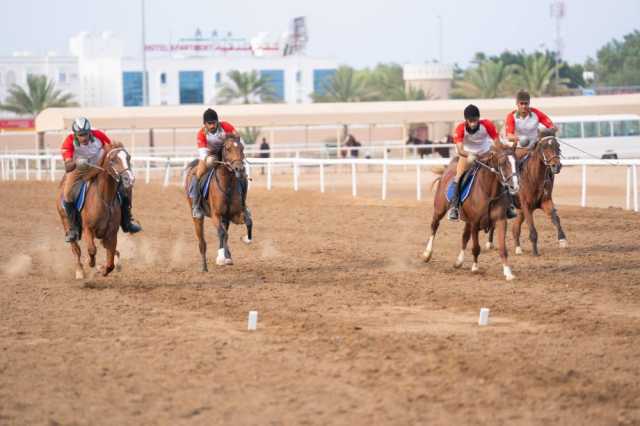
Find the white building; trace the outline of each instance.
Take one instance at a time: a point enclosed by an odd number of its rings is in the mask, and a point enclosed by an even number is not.
[[[261,34],[251,40],[229,36],[219,38],[215,32],[207,39],[198,31],[195,38],[183,39],[172,45],[147,45],[148,105],[215,104],[217,91],[231,70],[245,71],[255,71],[269,79],[274,89],[277,101],[288,103],[310,103],[312,92],[323,92],[323,85],[335,72],[338,64],[332,60],[311,58],[302,54],[283,55],[287,45],[283,38],[269,41],[268,35]],[[15,83],[25,87],[28,74],[43,74],[55,82],[57,88],[73,94],[82,107],[141,106],[143,101],[142,59],[123,57],[123,42],[109,32],[100,34],[81,33],[70,40],[70,56],[58,56],[54,52],[40,58],[26,53],[17,53],[10,57],[0,57],[0,101],[4,100],[11,85]]]

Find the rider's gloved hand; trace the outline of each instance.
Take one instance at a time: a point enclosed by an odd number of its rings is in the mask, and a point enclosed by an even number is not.
[[[72,160],[68,160],[64,162],[65,172],[69,173],[69,172],[73,171],[76,167],[76,165],[74,161]]]
[[[88,159],[84,158],[77,158],[75,162],[76,166],[78,169],[79,170],[87,170],[89,167],[89,163]]]

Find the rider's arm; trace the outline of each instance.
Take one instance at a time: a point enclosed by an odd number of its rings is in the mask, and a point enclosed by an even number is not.
[[[456,148],[456,152],[458,156],[467,158],[468,154],[464,148],[464,143],[463,145],[465,130],[465,123],[460,123],[456,128],[454,135],[454,143]]]
[[[539,110],[535,108],[531,108],[531,112],[533,112],[537,116],[540,123],[541,124],[547,128],[556,130],[557,131],[556,127],[552,121],[546,114]]]
[[[75,168],[75,164],[73,160],[74,150],[73,139],[73,135],[68,135],[63,142],[61,149],[61,152],[65,166],[65,171],[68,172],[72,171]]]
[[[501,145],[500,139],[496,128],[492,121],[488,120],[480,120],[480,124],[484,126],[487,132],[487,133],[492,140],[493,146],[495,149],[499,149]]]
[[[99,130],[95,129],[97,130],[92,130],[92,135],[98,139],[102,142],[102,145],[111,144],[111,140],[110,139],[103,131]]]
[[[205,131],[206,130],[202,129],[198,132],[197,137],[197,144],[198,158],[201,160],[205,160],[209,152]]]
[[[517,145],[518,139],[516,135],[515,128],[515,123],[514,112],[507,115],[505,122],[505,131],[506,137],[510,142],[514,143],[514,147]]]
[[[226,134],[231,134],[235,136],[238,136],[238,133],[234,126],[229,123],[225,121],[221,121],[220,124],[220,125]]]

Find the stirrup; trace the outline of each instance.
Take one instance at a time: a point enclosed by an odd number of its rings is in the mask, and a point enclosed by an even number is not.
[[[449,210],[448,215],[448,219],[452,221],[458,221],[459,219],[459,208],[457,207],[453,207]]]
[[[192,214],[193,218],[200,219],[201,219],[204,217],[204,213],[201,207],[199,206],[194,206],[192,210]]]
[[[511,205],[506,209],[506,215],[507,219],[513,219],[517,217],[517,214],[515,206]]]
[[[70,229],[65,235],[65,242],[67,243],[71,243],[77,241],[79,238],[78,232],[74,229]]]
[[[138,232],[142,231],[142,226],[133,221],[133,219],[126,224],[127,225],[122,227],[124,232],[127,233],[134,234]]]

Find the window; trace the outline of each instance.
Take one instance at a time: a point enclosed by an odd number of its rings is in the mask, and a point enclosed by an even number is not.
[[[587,138],[593,138],[598,136],[598,123],[596,122],[584,122],[583,125],[584,133],[584,137]]]
[[[203,80],[203,71],[179,71],[179,92],[180,104],[202,104],[204,99]]]
[[[66,73],[62,72],[59,72],[58,77],[58,81],[63,84],[66,83]]]
[[[301,71],[297,71],[296,74],[296,81],[297,83],[301,83],[302,79],[302,73]]]
[[[10,87],[11,85],[15,84],[16,80],[16,76],[14,71],[10,70],[9,70],[6,75],[5,80],[6,86]]]
[[[316,69],[313,73],[313,80],[314,90],[315,94],[320,95],[324,95],[326,92],[326,85],[330,84],[331,81],[336,72],[336,69]]]
[[[142,72],[136,71],[134,72],[123,72],[123,100],[124,106],[142,106],[143,104]]]
[[[215,75],[215,82],[216,84],[220,84],[221,82],[221,74],[220,72],[216,72]]]
[[[560,135],[561,138],[582,138],[581,125],[579,121],[574,123],[559,123]]]
[[[276,101],[284,101],[284,70],[260,70],[260,77],[264,78],[268,81],[272,88],[275,94],[274,99]]]
[[[614,136],[636,136],[640,134],[640,122],[637,120],[624,120],[620,121],[614,121],[613,126]]]
[[[160,82],[162,85],[166,85],[167,81],[167,77],[166,73],[162,72],[160,75]]]
[[[599,124],[599,136],[602,137],[610,137],[611,135],[611,123],[607,121],[601,121]]]

